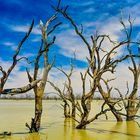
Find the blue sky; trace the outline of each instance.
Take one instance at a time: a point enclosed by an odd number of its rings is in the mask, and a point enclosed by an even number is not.
[[[39,22],[41,19],[44,23],[54,12],[50,5],[57,5],[57,0],[4,0],[6,1],[0,0],[0,37],[1,38],[0,43],[1,47],[0,56],[5,60],[9,60],[15,48],[21,39],[24,35],[33,18],[35,21],[35,27],[34,31],[27,42],[24,45],[22,54],[26,54],[28,52],[32,57],[31,53],[35,53],[32,48],[34,47],[37,51],[40,39]],[[120,15],[120,11],[124,11],[124,15],[128,13],[128,9],[130,14],[136,19],[140,12],[134,10],[139,7],[140,3],[138,0],[120,0],[122,1],[114,0],[88,0],[90,1],[84,0],[62,0],[62,5],[70,5],[68,12],[70,15],[78,25],[83,24],[84,28],[84,32],[87,37],[90,37],[90,35],[95,33],[95,30],[98,30],[106,24],[106,27],[107,28],[111,28],[107,26],[110,22],[112,17],[112,22],[118,22]],[[71,27],[68,22],[61,17],[57,19],[63,22],[63,23],[56,33],[56,38],[58,33],[62,38],[63,34],[68,36],[69,38],[69,34],[74,35]],[[61,65],[66,64],[67,66],[67,56],[60,52],[60,48],[64,48],[59,44],[63,44],[63,38],[61,42],[57,44],[57,41],[56,39],[56,45],[51,49],[53,49],[52,53],[57,53],[57,58],[60,58],[62,62],[60,63]],[[82,60],[79,59],[78,65],[82,68]],[[137,30],[140,28],[137,26]],[[58,39],[58,42],[60,42],[60,39]],[[9,54],[6,57],[5,54]],[[57,63],[60,61],[57,59]],[[80,40],[76,41],[79,43]],[[84,64],[83,62],[83,66],[85,66]],[[50,55],[53,56],[53,54]],[[119,28],[118,31],[119,33]]]
[[[28,28],[33,18],[35,21],[35,25],[32,33],[24,45],[20,54],[20,56],[28,56],[32,61],[36,55],[36,53],[40,44],[41,35],[40,33],[39,22],[41,19],[44,23],[54,14],[54,10],[51,7],[51,5],[57,5],[57,0],[0,0],[0,59],[0,63],[7,67],[11,60],[11,57],[14,52],[16,47],[24,35]],[[125,21],[130,13],[135,20],[134,27],[134,34],[135,39],[139,39],[140,23],[140,9],[139,11],[140,4],[140,0],[79,0],[62,0],[62,6],[69,5],[68,13],[74,20],[77,25],[83,24],[84,29],[84,33],[88,40],[90,35],[94,34],[96,30],[100,33],[105,33],[111,35],[114,40],[119,40],[122,36],[120,38],[122,28],[119,23],[119,19],[122,11]],[[77,62],[77,69],[84,69],[86,65],[86,60],[87,52],[86,48],[80,39],[76,36],[72,27],[60,14],[56,21],[62,21],[63,23],[54,34],[56,36],[56,40],[55,45],[51,47],[50,54],[50,60],[56,53],[56,60],[55,65],[58,66],[63,65],[61,66],[65,67],[69,66],[69,59],[73,56],[73,52],[76,52]],[[26,63],[22,62],[16,70],[20,73],[22,69],[22,65]]]

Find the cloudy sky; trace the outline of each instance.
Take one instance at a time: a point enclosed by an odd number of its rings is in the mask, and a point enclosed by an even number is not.
[[[12,56],[18,44],[27,31],[30,24],[33,19],[35,20],[35,25],[31,35],[23,46],[19,56],[29,56],[30,60],[34,60],[40,44],[41,36],[39,25],[40,19],[44,23],[54,14],[54,10],[52,9],[51,5],[57,5],[57,0],[0,0],[0,61],[0,65],[2,65],[6,70],[10,64]],[[68,13],[79,27],[82,24],[84,28],[83,33],[87,39],[97,31],[102,34],[107,34],[111,36],[113,40],[118,41],[121,37],[122,27],[119,22],[121,14],[122,13],[125,22],[129,14],[135,19],[134,24],[133,37],[138,40],[140,35],[139,33],[140,29],[140,9],[139,11],[140,4],[140,0],[87,0],[62,0],[62,6],[69,5]],[[60,21],[63,23],[54,34],[56,36],[56,40],[55,45],[51,47],[50,54],[50,61],[56,53],[56,59],[55,66],[61,66],[68,71],[70,60],[73,56],[73,53],[76,52],[76,64],[75,71],[73,75],[73,85],[75,93],[80,93],[81,91],[80,76],[79,71],[84,72],[87,65],[86,61],[86,57],[88,54],[86,48],[78,36],[76,36],[74,31],[72,27],[60,14],[55,22]],[[11,75],[6,86],[7,87],[17,87],[25,85],[28,83],[27,77],[24,71],[26,67],[32,69],[32,67],[22,61],[18,64],[16,68]],[[128,63],[122,64],[118,67],[118,73],[116,73],[117,79],[112,84],[121,89],[123,93],[126,91],[126,81],[130,81],[132,75],[131,75],[127,69]],[[60,72],[53,68],[48,78],[57,83],[57,84],[62,86],[62,84],[65,80],[65,78]],[[52,91],[51,87],[48,86],[47,91],[48,92]]]

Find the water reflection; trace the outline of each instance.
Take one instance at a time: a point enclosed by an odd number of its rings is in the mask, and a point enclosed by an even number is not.
[[[28,134],[28,136],[24,139],[27,140],[41,140],[40,134],[38,133],[32,133]]]
[[[75,121],[73,119],[69,118],[65,118],[64,121],[64,138],[65,140],[68,139],[68,136],[70,140],[74,138],[75,138]]]
[[[140,140],[140,135],[137,135],[137,129],[138,125],[135,123],[137,122],[131,121],[130,122],[126,122],[126,131],[127,135],[129,135],[128,139],[126,140],[133,140],[131,139],[136,140],[138,136]]]
[[[65,119],[64,122],[64,140],[93,140],[93,135],[89,135],[88,131],[86,130],[82,130],[84,129],[80,130],[75,128],[76,127],[76,123],[73,119],[67,118],[69,119]]]
[[[67,137],[67,133],[69,132],[69,127],[67,126],[70,126],[70,122],[68,118],[66,119],[65,117],[64,122],[64,139],[68,138]]]
[[[29,133],[25,138],[25,140],[47,140],[48,139],[47,136],[41,137],[43,136],[39,133]]]
[[[102,123],[104,124],[99,123],[99,125],[97,122],[97,126],[93,128],[87,128],[87,130],[93,133],[94,133],[95,139],[99,137],[104,139],[105,140],[117,140],[121,139],[126,140],[138,140],[140,139],[140,135],[137,134],[139,134],[138,130],[139,130],[138,126],[136,122],[132,121],[133,122],[116,122],[116,123],[114,122],[110,123],[112,122]]]
[[[122,134],[123,134],[121,130],[123,126],[123,123],[121,122],[117,122],[113,124],[111,128],[108,132],[109,133],[108,136],[108,140],[112,140],[116,138],[118,139],[122,139],[121,133]],[[107,132],[107,131],[106,130],[106,132]],[[124,132],[124,134],[125,134],[125,133]]]

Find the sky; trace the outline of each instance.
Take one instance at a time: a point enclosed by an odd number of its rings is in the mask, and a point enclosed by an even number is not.
[[[19,57],[26,56],[33,61],[39,48],[41,37],[41,32],[39,26],[40,19],[44,23],[54,14],[54,10],[52,9],[51,5],[57,5],[58,0],[0,0],[0,61],[0,65],[7,69],[10,64],[12,60],[12,56],[18,44],[24,36],[30,25],[32,20],[35,19],[35,24],[32,32],[30,36],[23,46],[19,55]],[[125,22],[130,14],[134,20],[135,18],[134,25],[133,34],[133,38],[139,40],[140,35],[139,30],[140,32],[140,9],[139,11],[140,4],[140,0],[87,0],[62,0],[62,6],[69,5],[68,13],[73,19],[78,26],[83,25],[83,33],[88,40],[92,34],[93,36],[97,30],[101,34],[106,34],[111,36],[113,40],[120,40],[122,37],[122,27],[119,21],[122,14]],[[62,25],[58,27],[57,31],[53,32],[56,37],[55,44],[51,47],[49,57],[50,55],[50,62],[53,57],[55,53],[56,55],[55,67],[62,66],[66,71],[70,71],[69,70],[70,59],[73,58],[73,53],[76,52],[76,64],[75,71],[72,78],[73,82],[73,86],[75,93],[81,93],[81,87],[80,72],[84,72],[87,65],[86,58],[88,55],[87,49],[80,39],[75,33],[72,27],[69,22],[60,15],[55,22],[61,21]],[[28,65],[26,62],[23,61],[18,64],[13,72],[12,72],[6,85],[7,88],[15,87],[19,87],[27,84],[28,80],[25,71],[26,66],[32,70],[33,67]],[[117,79],[111,84],[119,88],[122,92],[126,93],[126,81],[130,82],[130,87],[132,86],[131,82],[132,76],[128,69],[128,63],[119,65],[116,75]],[[49,75],[49,79],[57,83],[61,88],[65,80],[64,74],[62,74],[54,68],[53,68]],[[50,92],[54,90],[47,84],[46,92]],[[126,21],[126,25],[128,24]],[[121,51],[117,53],[121,53]],[[40,73],[41,76],[41,70]]]

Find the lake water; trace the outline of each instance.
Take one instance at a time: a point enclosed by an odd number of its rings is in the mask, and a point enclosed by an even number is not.
[[[76,122],[70,119],[64,119],[63,115],[63,111],[60,105],[61,101],[43,101],[43,107],[44,105],[43,111],[41,127],[40,133],[28,134],[28,130],[25,126],[25,122],[30,123],[31,117],[35,116],[34,115],[34,101],[30,100],[0,100],[0,133],[6,131],[10,131],[12,132],[12,136],[8,136],[3,138],[0,135],[0,139],[9,140],[140,140],[140,128],[136,122],[129,122],[117,123],[111,114],[111,113],[107,114],[109,115],[109,119],[110,120],[106,121],[104,116],[100,117],[97,121],[95,121],[87,126],[86,130],[78,130],[74,128],[77,124]],[[102,103],[102,101],[93,101],[94,112],[91,113],[97,113],[99,110]],[[140,119],[135,120],[140,123]]]

